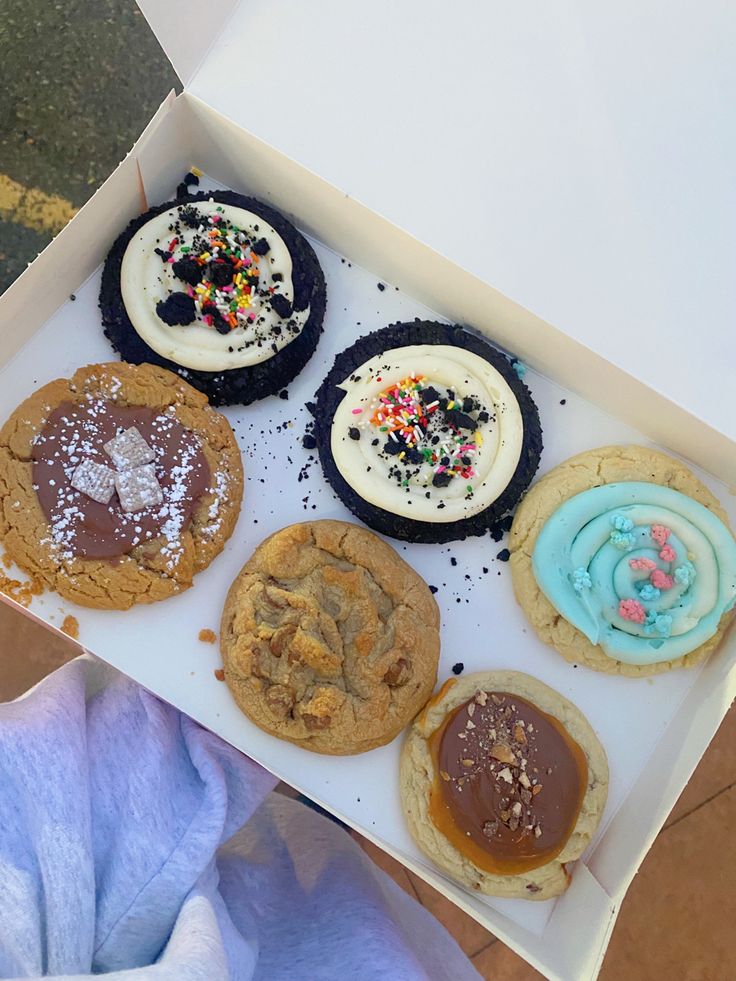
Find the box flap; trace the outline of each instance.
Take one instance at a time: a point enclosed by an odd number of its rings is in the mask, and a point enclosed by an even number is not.
[[[736,131],[730,123],[735,78],[730,40],[736,27],[736,6],[720,1],[703,6],[687,0],[673,8],[662,0],[627,0],[607,8],[572,0],[552,5],[539,0],[516,6],[495,0],[450,6],[437,0],[375,0],[370,5],[323,0],[319,8],[293,0],[273,0],[267,5],[242,2],[192,78],[189,91],[545,319],[734,438],[736,419],[722,395],[730,365],[736,364],[736,332],[724,330],[723,319],[736,305],[736,279],[729,268],[736,250]],[[172,24],[159,35],[169,51],[178,44]],[[212,18],[198,15],[197,32],[212,32]],[[190,65],[192,42],[201,38],[184,32]],[[164,7],[162,0],[147,0],[143,10]]]
[[[136,0],[178,76],[185,85],[191,81],[204,58],[224,28],[238,4],[238,0],[210,0],[205,4],[197,0],[177,0],[176,5],[167,0]]]

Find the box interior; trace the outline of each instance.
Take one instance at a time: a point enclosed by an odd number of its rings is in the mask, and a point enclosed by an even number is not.
[[[68,612],[80,619],[80,643],[215,731],[350,822],[426,878],[553,976],[579,978],[583,963],[591,973],[602,955],[618,901],[638,862],[727,708],[736,651],[732,636],[702,672],[678,672],[646,681],[612,678],[569,665],[535,639],[513,599],[508,568],[494,557],[503,546],[483,539],[442,546],[395,546],[438,592],[443,619],[442,680],[458,660],[469,670],[507,666],[529,671],[570,698],[586,713],[610,755],[610,798],[599,832],[584,861],[577,863],[571,889],[559,900],[539,904],[485,899],[461,890],[430,866],[410,841],[401,816],[395,781],[399,742],[361,757],[322,759],[266,736],[243,718],[213,672],[220,662],[216,649],[197,641],[200,628],[217,629],[222,602],[230,582],[257,543],[277,527],[313,517],[351,518],[322,481],[319,465],[300,445],[308,417],[302,403],[312,396],[335,354],[361,334],[397,319],[439,315],[473,325],[515,352],[537,349],[527,381],[539,406],[546,439],[541,473],[573,453],[610,442],[650,443],[653,433],[668,432],[669,403],[512,303],[243,131],[189,95],[164,104],[132,154],[82,212],[3,298],[2,373],[0,377],[0,415],[4,417],[35,388],[88,362],[114,359],[101,330],[96,306],[100,261],[122,226],[144,206],[170,198],[182,173],[195,163],[225,185],[271,200],[327,245],[315,244],[328,279],[329,302],[324,334],[315,357],[290,388],[288,402],[272,398],[254,407],[226,409],[243,449],[247,481],[242,518],[225,551],[187,593],[158,606],[121,613],[81,610],[50,593],[35,600],[31,612],[54,628]],[[623,382],[635,412],[646,403],[652,428],[646,435],[608,414],[608,400]],[[711,433],[683,412],[684,428],[661,442],[679,452]],[[578,392],[562,386],[568,344],[578,356]],[[721,481],[701,474],[735,518],[735,505]],[[583,916],[586,936],[572,945],[552,942],[579,928]],[[603,409],[588,402],[592,378],[601,384]],[[264,483],[276,471],[281,476],[276,493]],[[52,275],[63,254],[66,279]],[[440,267],[446,288],[439,297],[436,275]],[[474,637],[492,638],[486,647],[475,648]],[[46,306],[32,302],[42,292]],[[652,821],[642,822],[642,804]]]

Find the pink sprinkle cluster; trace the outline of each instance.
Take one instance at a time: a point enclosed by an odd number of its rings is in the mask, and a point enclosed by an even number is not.
[[[647,558],[629,559],[629,565],[632,570],[639,571],[651,571],[656,569],[656,563],[652,560]]]
[[[665,526],[654,524],[651,529],[651,536],[652,538],[660,548],[663,548],[672,531]]]
[[[641,603],[632,599],[620,600],[618,613],[623,619],[640,624],[644,623],[646,616],[645,610]]]
[[[658,569],[655,569],[650,576],[650,580],[653,586],[661,590],[667,590],[672,588],[674,584],[674,580],[673,577]]]
[[[676,557],[676,553],[674,549],[669,545],[665,545],[659,553],[659,558],[666,562],[671,562],[675,561]]]

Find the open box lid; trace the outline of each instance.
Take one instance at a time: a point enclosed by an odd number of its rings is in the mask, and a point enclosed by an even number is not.
[[[449,5],[439,0],[373,0],[369,3],[322,0],[317,6],[299,0],[179,2],[175,19],[166,0],[138,0],[165,50],[190,92],[529,309],[680,404],[731,438],[736,437],[736,414],[722,394],[736,360],[736,332],[723,324],[736,306],[736,188],[736,129],[732,124],[736,76],[732,55],[736,24],[736,7],[723,0],[704,5],[685,0],[674,9],[662,0],[628,0],[608,8],[578,0],[554,4],[537,0],[521,5],[488,0]]]

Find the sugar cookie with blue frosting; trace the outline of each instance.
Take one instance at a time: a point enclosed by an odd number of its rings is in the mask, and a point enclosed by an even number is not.
[[[517,511],[510,535],[511,566],[515,595],[539,637],[569,661],[604,672],[642,677],[700,663],[717,647],[733,613],[736,596],[736,545],[726,514],[716,497],[683,463],[663,453],[641,446],[613,446],[587,451],[553,469],[532,487]]]

